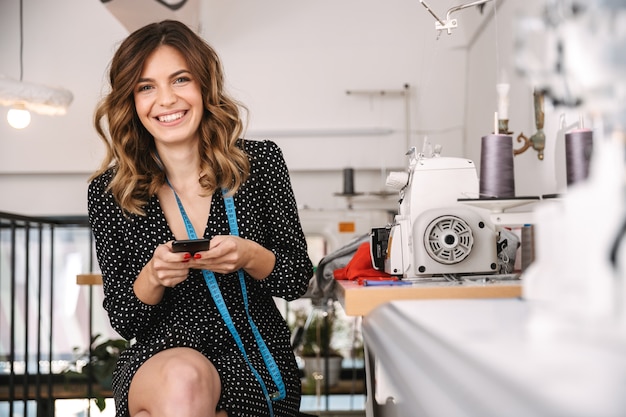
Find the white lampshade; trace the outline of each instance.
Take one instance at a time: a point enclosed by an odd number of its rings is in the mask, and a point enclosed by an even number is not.
[[[15,80],[0,76],[0,105],[7,106],[13,106],[20,105],[27,110],[46,115],[62,115],[66,114],[67,108],[71,103],[73,99],[72,93],[66,89],[49,87],[42,85]]]
[[[22,106],[17,105],[9,110],[7,113],[7,120],[10,126],[16,129],[22,129],[26,127],[30,124],[31,118],[31,113]]]

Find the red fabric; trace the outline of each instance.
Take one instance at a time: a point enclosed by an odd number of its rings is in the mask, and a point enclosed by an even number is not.
[[[364,242],[359,247],[351,259],[345,267],[337,269],[333,271],[334,278],[338,280],[358,280],[360,285],[364,279],[365,280],[379,279],[382,280],[396,280],[398,279],[388,274],[383,271],[379,271],[373,268],[370,252],[370,242]]]

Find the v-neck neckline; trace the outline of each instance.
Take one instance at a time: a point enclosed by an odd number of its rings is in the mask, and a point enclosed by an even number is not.
[[[174,194],[171,195],[173,206],[168,208],[173,212],[166,214],[161,196],[157,193],[155,196],[157,205],[163,220],[167,226],[171,239],[187,239],[189,238],[175,198]],[[198,233],[195,226],[193,226],[198,238],[206,237],[209,230],[210,221],[214,208],[214,203],[218,194],[214,192],[211,197],[209,209],[202,225],[202,234]],[[177,222],[181,221],[182,225],[182,229],[178,230],[178,227],[173,227],[173,222]],[[178,235],[174,230],[179,231]]]

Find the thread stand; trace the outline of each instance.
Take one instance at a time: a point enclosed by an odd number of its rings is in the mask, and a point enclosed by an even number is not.
[[[542,161],[544,157],[545,139],[545,135],[543,131],[544,123],[544,92],[534,90],[534,98],[535,124],[538,131],[529,138],[522,133],[519,134],[517,138],[517,142],[524,142],[523,146],[513,151],[514,155],[518,155],[524,152],[532,146],[538,153],[537,158]],[[508,120],[507,122],[507,128],[508,126]]]

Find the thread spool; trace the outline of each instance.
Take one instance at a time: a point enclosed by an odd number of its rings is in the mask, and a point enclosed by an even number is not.
[[[354,189],[354,169],[352,168],[345,168],[343,171],[343,194],[346,195],[353,195],[355,194]]]
[[[589,166],[593,145],[593,132],[588,129],[577,129],[565,134],[566,167],[567,177],[567,184],[568,186],[584,180],[588,177],[589,171]]]
[[[526,270],[530,264],[534,261],[535,257],[534,234],[534,225],[525,225],[521,230],[521,268],[522,272]]]
[[[512,136],[500,134],[490,134],[482,137],[481,144],[481,155],[480,178],[479,188],[480,198],[515,198],[515,193],[513,147]]]

